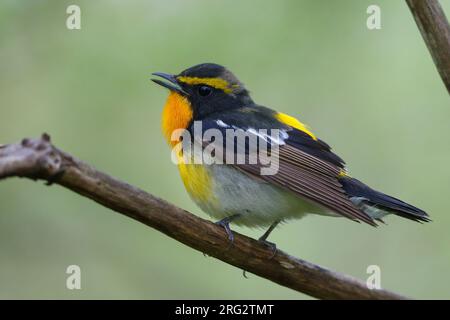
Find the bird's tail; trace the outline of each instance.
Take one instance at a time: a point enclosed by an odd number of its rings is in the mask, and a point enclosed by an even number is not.
[[[426,222],[431,221],[427,213],[420,209],[395,198],[374,190],[358,180],[347,176],[345,176],[339,179],[346,193],[350,196],[351,201],[363,211],[374,219],[383,222],[382,218],[388,214],[394,214],[418,222]]]

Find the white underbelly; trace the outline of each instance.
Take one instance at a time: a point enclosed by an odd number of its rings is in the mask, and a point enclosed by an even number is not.
[[[230,166],[224,165],[209,165],[206,169],[210,178],[211,197],[207,201],[198,198],[192,193],[191,198],[195,201],[200,208],[215,219],[219,220],[231,215],[240,214],[239,218],[233,220],[234,224],[252,227],[264,227],[269,225],[278,220],[300,219],[308,213],[327,214],[327,211],[321,207],[290,192],[268,183],[248,176],[244,173]]]

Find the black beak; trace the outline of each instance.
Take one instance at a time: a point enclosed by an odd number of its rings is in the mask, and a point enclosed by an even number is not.
[[[170,82],[165,82],[161,80],[157,79],[150,79],[154,82],[164,87],[169,89],[169,90],[177,92],[183,95],[188,96],[189,94],[181,88],[181,87],[178,83],[175,75],[168,74],[166,73],[157,72],[151,74],[162,78]]]

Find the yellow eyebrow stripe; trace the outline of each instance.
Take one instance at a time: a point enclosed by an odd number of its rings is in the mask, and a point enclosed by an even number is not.
[[[283,113],[278,113],[277,112],[276,117],[279,121],[283,123],[299,130],[307,134],[312,138],[315,140],[317,140],[316,136],[308,129],[306,125],[300,122],[300,121],[293,117]]]
[[[178,81],[191,85],[195,85],[202,84],[207,85],[214,88],[222,90],[226,93],[231,93],[232,89],[230,88],[230,84],[225,80],[221,78],[208,78],[190,77],[180,76],[176,78]]]

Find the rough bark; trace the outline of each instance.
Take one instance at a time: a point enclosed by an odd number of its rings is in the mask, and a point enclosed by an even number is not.
[[[428,48],[438,71],[449,93],[450,93],[450,29],[448,21],[442,8],[437,0],[406,0],[407,3],[413,15],[417,25]]]
[[[0,146],[0,180],[9,177],[22,177],[47,180],[49,184],[58,184],[91,199],[104,206],[141,222],[192,248],[237,267],[284,286],[317,298],[328,299],[406,299],[402,296],[385,290],[369,290],[365,283],[349,276],[332,271],[303,260],[291,256],[279,250],[273,255],[273,250],[255,240],[235,232],[235,240],[231,246],[223,228],[196,216],[148,193],[99,171],[87,164],[53,146],[48,135],[44,134],[40,139],[25,139],[18,143]]]

